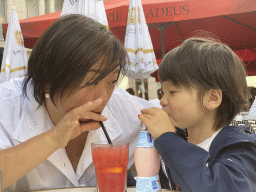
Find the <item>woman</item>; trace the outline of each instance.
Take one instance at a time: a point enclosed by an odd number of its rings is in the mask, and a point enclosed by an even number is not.
[[[4,191],[23,191],[55,188],[85,186],[96,185],[95,173],[91,158],[90,146],[91,142],[106,140],[100,128],[99,121],[105,121],[111,138],[115,142],[129,141],[132,149],[128,168],[133,162],[133,154],[137,139],[139,122],[136,117],[136,125],[128,119],[127,123],[123,121],[119,123],[112,114],[116,111],[105,107],[112,94],[120,74],[124,72],[124,64],[127,57],[126,51],[120,42],[102,25],[87,17],[80,15],[68,15],[57,20],[44,32],[35,45],[28,62],[28,72],[25,78],[11,80],[0,85],[0,168],[3,174],[3,185]],[[116,90],[117,99],[111,102],[117,107],[124,97],[133,97],[128,94]],[[145,101],[142,108],[151,106]],[[137,116],[139,109],[132,115]],[[140,105],[134,101],[134,105]],[[102,111],[105,116],[101,115]]]

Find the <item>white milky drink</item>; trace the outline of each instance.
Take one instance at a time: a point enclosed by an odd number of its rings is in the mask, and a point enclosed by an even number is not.
[[[155,149],[152,138],[149,132],[147,131],[140,131],[139,138],[135,151],[135,165],[137,173],[137,175],[136,192],[162,192],[161,188],[159,176],[160,164],[160,156],[156,149]]]

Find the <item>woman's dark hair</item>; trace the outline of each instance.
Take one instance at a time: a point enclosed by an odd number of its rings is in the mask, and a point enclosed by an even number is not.
[[[0,70],[1,68],[3,57],[4,48],[2,47],[0,47]],[[1,69],[0,71],[1,73]]]
[[[203,38],[193,37],[195,38],[190,38],[184,41],[181,46],[175,48],[168,53],[163,59],[159,68],[159,76],[161,82],[169,81],[176,86],[195,87],[198,91],[201,104],[204,93],[211,89],[222,89],[222,102],[217,110],[215,129],[218,129],[230,123],[237,113],[241,111],[247,102],[247,94],[246,71],[243,63],[237,55],[226,45],[213,38]]]
[[[135,95],[135,92],[133,88],[127,88],[126,90],[129,94],[134,95]]]
[[[80,85],[90,68],[95,64],[100,62],[99,72],[84,86],[82,88],[101,80],[115,69],[120,66],[120,73],[124,74],[125,70],[124,66],[127,58],[127,52],[119,40],[101,24],[92,19],[82,15],[77,14],[73,14],[61,17],[50,26],[39,38],[34,46],[28,62],[28,71],[23,83],[23,94],[27,97],[27,87],[30,81],[34,90],[33,94],[35,99],[39,104],[40,107],[45,101],[45,89],[49,88],[50,97],[55,105],[54,97],[62,97],[64,93],[71,94],[78,90]]]

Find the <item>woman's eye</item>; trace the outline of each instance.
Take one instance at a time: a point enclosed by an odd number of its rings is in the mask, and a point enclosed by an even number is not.
[[[170,91],[170,95],[171,94],[175,93],[175,91]]]
[[[98,84],[98,82],[93,82],[88,84],[89,86],[93,86]]]
[[[111,84],[116,84],[117,82],[117,80],[115,80],[110,83]]]

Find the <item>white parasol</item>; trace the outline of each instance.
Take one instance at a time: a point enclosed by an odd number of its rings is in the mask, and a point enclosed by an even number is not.
[[[93,19],[102,24],[108,29],[108,23],[104,6],[103,0],[65,0],[64,3],[61,14],[61,16],[71,14],[79,14],[84,15]]]
[[[26,74],[27,66],[26,56],[25,52],[23,36],[22,35],[18,17],[17,14],[15,6],[12,10],[12,12],[7,32],[6,37],[4,52],[1,69],[0,78],[0,83],[2,83],[11,79],[12,78],[18,78],[23,76]]]
[[[142,6],[141,0],[130,0],[128,16],[127,23],[125,39],[125,46],[128,52],[130,59],[130,64],[127,64],[126,66],[128,70],[126,76],[132,79],[140,79],[149,78],[150,74],[158,70],[158,65],[157,65],[152,43],[147,24],[145,19],[144,12]]]

